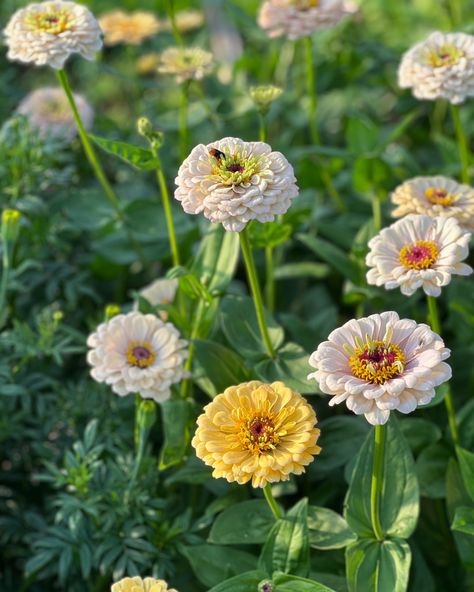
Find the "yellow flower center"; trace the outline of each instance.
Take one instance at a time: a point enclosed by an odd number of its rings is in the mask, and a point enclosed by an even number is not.
[[[349,360],[350,367],[354,376],[358,378],[374,384],[382,384],[389,380],[398,376],[403,372],[406,361],[404,354],[398,346],[390,342],[374,340],[373,342],[367,335],[366,343],[358,342],[358,347],[353,349],[348,346],[352,354]]]
[[[457,195],[448,193],[448,191],[444,189],[432,187],[429,187],[424,193],[427,200],[431,203],[436,205],[440,205],[444,207],[452,206],[458,197]]]
[[[27,16],[26,22],[32,30],[39,32],[44,32],[55,35],[58,35],[72,28],[72,21],[71,14],[65,10],[57,10],[52,6],[45,4],[45,12],[36,12],[32,13]]]
[[[310,8],[317,7],[319,4],[319,0],[294,0],[294,4],[298,10],[309,10]]]
[[[445,45],[429,50],[427,58],[429,64],[436,68],[456,65],[465,54],[462,50],[453,45],[444,44]]]
[[[240,427],[239,438],[244,448],[255,454],[258,454],[275,448],[279,441],[279,437],[275,430],[275,425],[272,416],[259,415],[242,422]]]
[[[432,241],[417,241],[417,242],[404,245],[400,251],[399,256],[400,262],[406,267],[410,269],[421,270],[430,268],[437,260],[439,252],[437,245]]]
[[[145,368],[153,364],[157,354],[153,350],[151,344],[147,341],[140,341],[132,340],[129,345],[127,352],[127,360],[130,365],[141,368]]]
[[[212,168],[212,176],[218,176],[221,183],[231,186],[236,186],[250,182],[253,176],[259,172],[260,159],[255,156],[248,156],[239,152],[231,154],[213,148],[209,151]]]

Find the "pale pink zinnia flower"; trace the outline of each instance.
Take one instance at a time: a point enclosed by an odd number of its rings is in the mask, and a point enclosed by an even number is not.
[[[439,297],[442,288],[450,283],[452,275],[469,275],[473,271],[470,266],[462,262],[468,255],[470,234],[463,230],[454,218],[447,218],[418,215],[410,215],[385,228],[368,243],[370,250],[366,258],[366,265],[371,268],[367,273],[367,283],[383,287],[387,289],[399,288],[404,295],[411,296],[420,286],[427,295]]]
[[[451,378],[451,367],[443,361],[451,354],[440,337],[424,324],[418,324],[413,320],[400,318],[396,312],[391,311],[359,319],[353,319],[331,333],[326,341],[320,344],[309,360],[309,364],[317,370],[307,377],[316,379],[322,392],[331,395],[330,406],[345,402],[348,409],[359,415],[364,414],[368,422],[374,425],[387,423],[391,411],[396,410],[406,414],[415,410],[417,406],[428,404],[435,395],[435,388]]]
[[[440,99],[446,99],[453,104],[461,103],[468,97],[474,96],[474,36],[463,33],[448,33],[434,32],[425,40],[415,45],[403,55],[398,72],[398,80],[400,88],[411,88],[414,96],[419,99],[435,100]]]
[[[203,213],[211,222],[222,223],[227,231],[241,232],[250,220],[256,219],[260,222],[273,221],[277,215],[286,213],[292,201],[299,193],[292,167],[281,152],[273,152],[268,144],[261,142],[246,142],[238,138],[228,137],[207,145],[201,144],[195,147],[180,167],[176,181],[175,198],[182,203],[184,211],[191,214]]]
[[[349,0],[266,0],[261,7],[258,18],[258,25],[267,32],[270,37],[278,37],[284,35],[290,40],[294,40],[310,35],[319,30],[334,27],[347,15],[356,11],[356,6]]]

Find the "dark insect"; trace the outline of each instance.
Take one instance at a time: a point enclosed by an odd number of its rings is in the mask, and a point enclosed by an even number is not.
[[[216,159],[216,160],[220,160],[224,158],[225,158],[225,154],[221,151],[215,148],[210,148],[209,151],[210,156]]]

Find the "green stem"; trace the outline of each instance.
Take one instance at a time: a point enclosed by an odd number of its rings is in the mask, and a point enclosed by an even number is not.
[[[269,311],[273,313],[275,308],[275,285],[274,272],[273,251],[273,247],[266,247],[265,250],[266,275],[265,292],[265,302],[267,307]]]
[[[242,253],[246,267],[249,282],[254,301],[255,309],[260,332],[268,354],[271,358],[275,358],[275,353],[268,331],[265,320],[262,297],[252,253],[251,247],[246,228],[239,233]]]
[[[195,312],[192,325],[190,337],[189,354],[185,364],[185,369],[189,372],[191,372],[195,353],[195,346],[194,342],[198,337],[200,328],[205,310],[205,302],[200,298]],[[183,399],[189,398],[192,384],[192,379],[185,379],[181,385],[181,395]]]
[[[8,317],[7,304],[7,292],[9,280],[11,263],[10,252],[10,242],[4,238],[3,241],[2,273],[0,288],[0,328],[3,327]]]
[[[320,144],[319,133],[317,127],[316,115],[317,109],[317,94],[316,87],[315,70],[313,62],[313,43],[312,38],[309,36],[304,38],[306,63],[306,77],[307,91],[309,99],[309,113],[308,111],[310,133],[313,144]]]
[[[259,139],[262,143],[266,141],[267,134],[266,125],[265,115],[259,109],[258,113],[259,117]]]
[[[263,491],[264,495],[267,502],[276,520],[282,519],[282,514],[279,507],[276,502],[271,489],[271,485],[268,483],[264,486]]]
[[[382,225],[382,219],[381,202],[378,196],[375,192],[372,192],[371,198],[373,218],[374,229],[376,233],[380,232]]]
[[[386,429],[385,425],[376,425],[374,433],[374,458],[371,482],[371,495],[370,499],[371,519],[373,531],[378,541],[384,541],[384,533],[381,525],[380,516],[380,499],[383,487],[383,472],[384,454],[386,434]]]
[[[447,0],[447,9],[449,16],[452,30],[456,31],[460,26],[462,22],[462,14],[461,5],[459,0]]]
[[[167,227],[173,266],[180,266],[180,259],[174,224],[169,194],[161,163],[157,152],[155,152],[155,156],[158,160],[157,178],[161,194]]]
[[[449,382],[446,386],[446,393],[444,399],[450,431],[453,442],[457,447],[460,443],[460,440],[458,428],[456,421],[456,415],[453,397],[451,392]],[[438,307],[436,298],[432,296],[427,296],[429,322],[433,331],[439,335],[441,335],[441,325],[439,317]]]
[[[172,29],[173,34],[176,42],[180,47],[184,45],[181,35],[177,26],[175,12],[174,0],[166,0],[166,9],[171,23]]]
[[[181,99],[179,117],[180,146],[180,158],[182,162],[185,159],[188,153],[188,136],[187,115],[188,93],[189,84],[186,82],[182,84],[181,95]]]
[[[451,109],[452,117],[456,133],[460,158],[462,167],[461,178],[463,183],[469,184],[470,180],[469,169],[470,160],[469,147],[466,135],[465,135],[459,112],[457,105],[451,104]]]

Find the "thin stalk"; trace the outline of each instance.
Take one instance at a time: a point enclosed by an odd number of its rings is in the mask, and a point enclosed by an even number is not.
[[[248,236],[246,228],[239,233],[241,248],[246,268],[251,291],[253,296],[255,309],[260,332],[268,354],[270,358],[275,358],[275,353],[268,331],[265,320],[262,297],[252,253],[250,242]]]
[[[453,397],[451,391],[449,383],[446,386],[446,393],[444,399],[450,431],[453,442],[457,447],[460,443],[459,430],[456,421],[456,415]],[[439,316],[437,301],[435,297],[431,296],[427,296],[429,322],[433,331],[439,335],[441,335],[441,326]]]
[[[182,84],[181,93],[181,99],[179,115],[179,123],[180,145],[180,158],[182,162],[185,159],[188,153],[188,129],[187,120],[188,98],[188,92],[189,86],[186,82]]]
[[[157,178],[161,194],[164,212],[167,226],[170,248],[172,256],[172,262],[175,267],[180,265],[180,256],[176,236],[169,194],[162,167],[157,152],[154,154],[158,159]]]
[[[205,310],[205,302],[200,298],[195,312],[191,329],[189,350],[189,354],[185,364],[186,371],[191,372],[195,353],[195,346],[194,341],[199,337],[199,332]],[[184,400],[189,397],[192,384],[192,379],[185,379],[181,384],[181,395]]]
[[[259,139],[262,143],[266,141],[267,134],[267,130],[266,121],[264,113],[260,110],[258,111],[259,119]]]
[[[307,91],[309,99],[309,113],[308,111],[310,133],[313,144],[320,144],[319,133],[317,127],[316,115],[317,109],[317,96],[315,70],[313,60],[313,42],[311,36],[309,36],[304,39],[305,46],[306,78]]]
[[[372,208],[373,219],[374,229],[376,233],[380,232],[382,225],[382,217],[381,202],[378,196],[375,192],[372,192],[371,198]]]
[[[274,272],[273,251],[273,247],[266,247],[265,250],[266,277],[265,288],[265,304],[269,311],[273,313],[275,308],[275,283]]]
[[[380,500],[383,487],[383,468],[386,433],[386,425],[376,425],[374,433],[374,458],[371,482],[371,495],[370,499],[371,519],[373,531],[378,541],[384,541],[384,534],[380,519]]]
[[[127,502],[134,485],[138,477],[142,463],[149,434],[156,418],[156,405],[154,401],[146,400],[141,400],[140,396],[136,394],[135,409],[135,442],[136,452],[133,470],[125,495],[125,501]]]
[[[0,329],[4,326],[8,316],[7,309],[7,292],[10,274],[11,263],[10,250],[10,241],[4,239],[3,242],[2,271],[0,286]]]
[[[177,26],[175,11],[174,0],[166,0],[166,9],[171,23],[172,29],[173,34],[176,42],[180,47],[184,45],[181,35]]]
[[[457,0],[447,0],[447,10],[450,20],[451,25],[451,29],[455,31],[459,28],[462,23],[462,14],[461,3]]]
[[[276,520],[282,519],[282,514],[279,507],[276,502],[271,489],[271,485],[268,483],[264,486],[263,490],[265,498]]]
[[[469,184],[470,180],[469,169],[470,159],[469,146],[467,138],[464,132],[457,105],[451,104],[451,109],[452,117],[456,133],[461,164],[462,166],[461,178],[463,183]]]

